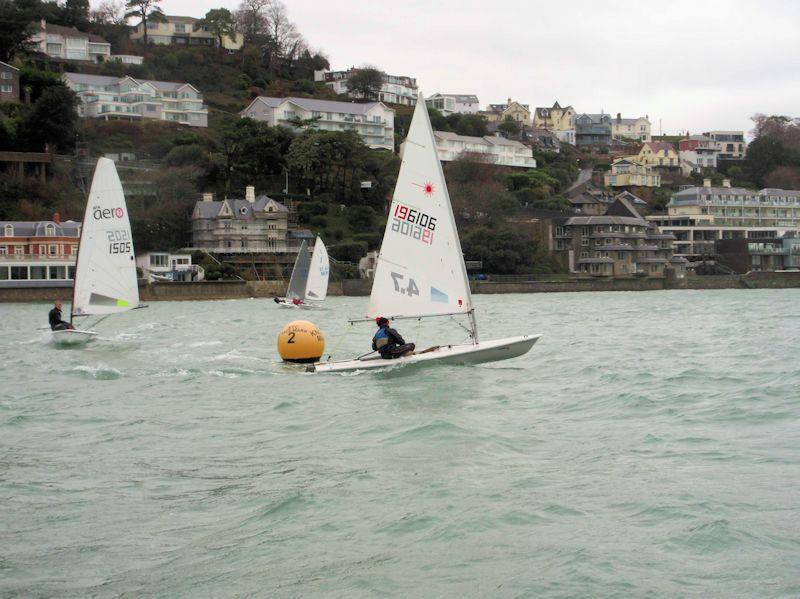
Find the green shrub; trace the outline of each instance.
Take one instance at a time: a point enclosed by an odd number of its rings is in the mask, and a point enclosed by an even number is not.
[[[363,241],[355,241],[351,242],[348,242],[336,244],[330,247],[330,254],[337,260],[357,263],[367,252],[367,243]]]

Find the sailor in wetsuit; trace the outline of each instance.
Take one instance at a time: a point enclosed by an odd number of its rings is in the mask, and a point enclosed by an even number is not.
[[[397,331],[389,326],[389,320],[383,317],[378,317],[375,322],[379,328],[374,336],[372,344],[373,350],[378,351],[383,359],[393,359],[413,355],[415,348],[415,343],[409,343],[407,344]]]
[[[60,299],[55,299],[54,308],[49,313],[49,323],[52,331],[58,331],[70,329],[74,329],[73,325],[68,322],[62,320],[62,314],[61,310],[62,304]]]

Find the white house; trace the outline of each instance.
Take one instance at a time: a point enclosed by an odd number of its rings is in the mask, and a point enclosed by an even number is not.
[[[380,102],[361,103],[341,102],[292,97],[284,98],[276,98],[260,96],[254,99],[248,107],[240,113],[242,117],[246,117],[266,122],[271,126],[283,125],[289,127],[294,127],[297,120],[315,119],[314,128],[325,131],[341,131],[354,130],[370,148],[394,151],[394,111]]]
[[[141,269],[143,276],[148,282],[159,281],[170,281],[174,282],[181,281],[187,282],[192,281],[202,281],[204,277],[204,269],[198,265],[192,265],[191,254],[173,254],[166,252],[149,252],[136,257],[136,266]]]
[[[484,162],[501,166],[506,166],[528,168],[536,168],[536,162],[533,156],[532,149],[517,141],[507,139],[497,136],[489,136],[479,137],[463,136],[448,132],[434,131],[439,160],[443,162],[452,161],[464,157],[474,157],[476,161]],[[402,142],[400,150],[401,157],[406,143]]]
[[[425,99],[427,107],[436,109],[446,116],[453,113],[468,114],[476,114],[480,109],[478,96],[469,94],[445,94],[437,93]]]
[[[416,105],[418,90],[415,77],[390,75],[384,73],[382,77],[382,84],[378,94],[378,100],[382,102],[412,106]],[[352,67],[345,71],[329,71],[325,69],[314,72],[314,81],[323,82],[337,93],[356,98],[360,96],[348,90],[347,82],[352,75],[359,70]]]
[[[148,80],[138,80],[128,76],[122,78],[74,73],[63,73],[66,85],[76,93],[81,103],[78,108],[79,116],[88,118],[119,119],[131,120],[150,119],[163,120],[198,127],[207,127],[208,107],[204,105],[201,93],[189,83],[168,82]]]
[[[42,19],[36,26],[36,30],[29,40],[34,49],[51,57],[69,60],[98,62],[103,62],[109,59],[111,55],[111,47],[109,42],[96,34],[82,32],[75,28],[51,24]]]
[[[717,142],[711,138],[703,135],[693,135],[679,141],[679,155],[682,167],[688,172],[701,172],[705,168],[717,168],[717,157],[719,149]]]

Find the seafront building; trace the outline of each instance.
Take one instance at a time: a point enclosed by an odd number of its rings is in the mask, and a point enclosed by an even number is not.
[[[203,267],[192,263],[191,254],[186,253],[152,252],[136,255],[136,266],[140,269],[143,278],[150,282],[164,281],[181,282],[202,281],[204,277],[204,271]]]
[[[247,186],[244,199],[232,199],[214,200],[212,194],[204,194],[202,200],[197,202],[192,214],[192,245],[187,251],[197,250],[221,256],[223,260],[232,263],[261,277],[273,278],[293,263],[303,241],[312,246],[315,238],[309,230],[297,227],[297,214],[294,209],[265,195],[256,196],[254,187]]]
[[[456,113],[463,114],[476,114],[480,111],[479,100],[477,96],[472,94],[446,94],[436,93],[425,100],[427,106],[437,110],[445,116]]]
[[[530,127],[531,115],[529,105],[518,102],[508,98],[507,103],[501,104],[490,104],[485,111],[479,111],[479,114],[485,117],[488,122],[493,123],[509,120],[517,121],[523,127]]]
[[[42,20],[33,26],[35,30],[28,41],[33,49],[52,58],[75,61],[101,63],[107,61],[111,55],[111,44],[99,35],[82,32],[75,28],[52,24]]]
[[[639,277],[664,278],[670,275],[679,278],[684,277],[686,260],[673,255],[673,244],[675,237],[671,234],[658,231],[639,214],[627,196],[619,195],[602,215],[584,215],[555,220],[553,224],[553,245],[555,257],[574,275],[580,278],[626,278]]]
[[[80,235],[81,223],[70,221],[61,222],[59,215],[55,214],[52,220],[38,221],[0,221],[0,287],[58,286],[69,286],[74,276]]]
[[[188,83],[139,80],[126,76],[121,78],[68,72],[63,75],[66,85],[76,93],[80,102],[78,109],[79,116],[87,118],[134,120],[151,119],[160,120],[197,127],[207,127],[208,109],[199,90]]]
[[[647,216],[649,221],[658,226],[661,231],[675,235],[675,254],[693,261],[708,259],[716,254],[716,241],[738,239],[751,241],[776,239],[800,232],[800,190],[764,189],[757,191],[731,187],[729,180],[724,180],[722,187],[712,187],[710,179],[705,179],[703,187],[690,187],[673,194],[667,208],[667,215]]]
[[[391,104],[397,104],[409,106],[415,106],[417,101],[418,89],[415,77],[391,75],[382,72],[382,84],[378,94],[378,101]],[[358,72],[358,69],[352,67],[345,71],[339,71],[319,70],[314,72],[314,81],[323,82],[338,94],[342,94],[354,98],[362,97],[356,92],[350,91],[348,87],[348,82],[351,76]]]
[[[470,159],[474,161],[503,166],[530,168],[536,168],[536,161],[533,157],[533,152],[531,148],[517,141],[511,140],[498,136],[485,136],[481,137],[463,136],[451,132],[433,131],[439,160],[443,162],[448,162],[459,159]],[[406,141],[400,145],[400,154],[402,158]]]
[[[752,271],[800,270],[800,236],[790,232],[781,237],[763,239],[723,239],[715,241],[715,257],[716,261],[737,273],[742,274]]]
[[[381,102],[354,103],[291,97],[279,98],[261,96],[256,98],[239,114],[243,117],[266,122],[271,126],[284,126],[297,129],[299,122],[313,120],[315,128],[325,131],[355,131],[371,149],[379,149],[394,150],[394,111]]]
[[[184,16],[164,15],[166,21],[160,22],[153,20],[147,20],[147,40],[149,44],[187,46],[206,46],[215,47],[219,42],[217,36],[209,31],[208,26],[195,27],[199,19],[192,17]],[[233,36],[228,35],[222,36],[222,47],[227,50],[240,50],[244,43],[244,35],[236,32]],[[145,26],[141,22],[130,32],[130,39],[140,43],[144,42]]]

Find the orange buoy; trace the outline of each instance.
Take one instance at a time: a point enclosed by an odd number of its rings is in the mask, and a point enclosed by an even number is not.
[[[295,363],[311,363],[319,361],[324,351],[324,336],[317,326],[309,321],[301,320],[289,322],[279,333],[277,341],[279,354],[284,361]]]

